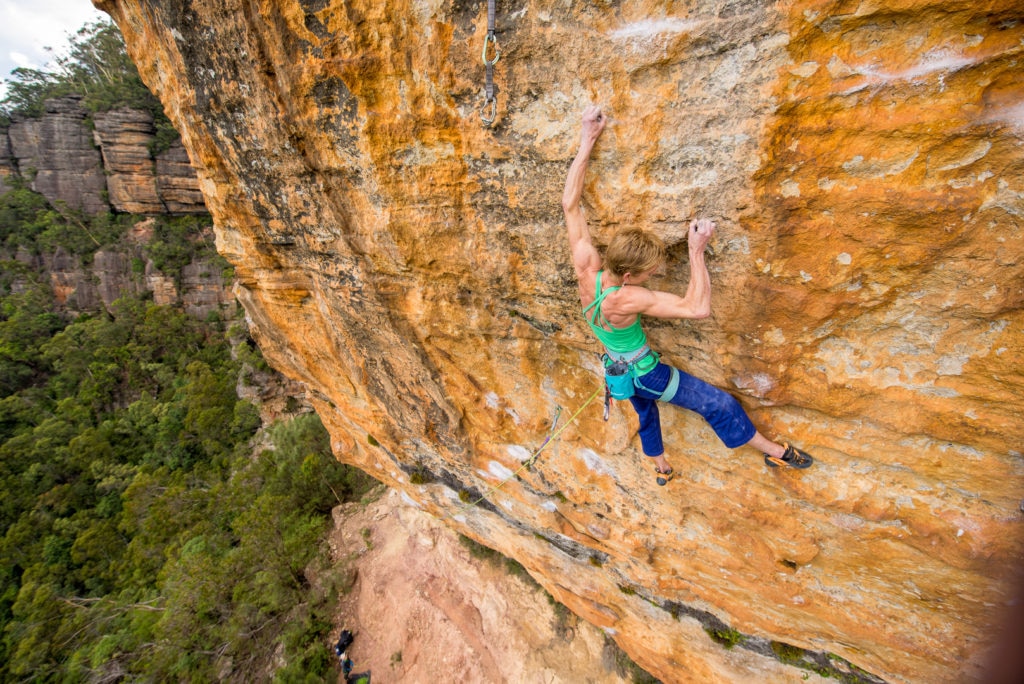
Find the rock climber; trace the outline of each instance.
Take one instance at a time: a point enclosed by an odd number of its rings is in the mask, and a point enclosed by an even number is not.
[[[661,319],[701,319],[710,315],[711,299],[710,279],[703,253],[715,230],[715,224],[705,217],[692,221],[687,232],[691,274],[684,296],[648,288],[644,285],[665,265],[666,254],[663,242],[656,236],[638,228],[621,228],[614,234],[602,257],[594,246],[580,203],[591,151],[608,121],[600,107],[591,105],[583,113],[580,146],[568,172],[562,200],[573,264],[577,275],[580,298],[588,324],[605,348],[604,362],[610,387],[616,373],[625,373],[627,386],[618,397],[628,398],[639,416],[639,434],[644,454],[654,460],[658,485],[665,485],[675,474],[664,453],[658,404],[659,400],[692,410],[704,417],[727,447],[735,448],[746,444],[763,452],[766,465],[799,468],[811,467],[813,460],[809,454],[788,444],[775,443],[759,433],[735,397],[684,372],[660,362],[658,355],[649,348],[640,320],[641,314]]]

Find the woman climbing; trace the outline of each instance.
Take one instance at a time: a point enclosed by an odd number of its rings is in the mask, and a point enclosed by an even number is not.
[[[599,106],[590,106],[583,112],[580,148],[568,172],[562,200],[572,257],[585,318],[605,348],[606,373],[610,382],[626,377],[626,387],[619,396],[628,397],[639,417],[639,431],[643,452],[654,460],[659,486],[668,483],[674,473],[664,454],[657,401],[668,402],[694,411],[704,417],[727,447],[734,448],[747,444],[763,452],[766,465],[806,468],[813,464],[812,456],[790,445],[773,442],[760,434],[735,398],[721,390],[659,361],[658,355],[650,349],[640,322],[640,314],[666,319],[698,319],[710,316],[710,280],[704,259],[704,250],[716,227],[710,219],[696,219],[689,225],[688,242],[691,274],[684,297],[643,286],[665,263],[665,246],[657,237],[637,228],[619,229],[610,241],[603,260],[594,245],[580,203],[590,154],[607,121]]]

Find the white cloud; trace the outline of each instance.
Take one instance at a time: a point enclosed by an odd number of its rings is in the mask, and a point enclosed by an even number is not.
[[[93,7],[91,0],[0,0],[0,78],[6,79],[15,67],[43,68],[53,61],[54,57],[65,49],[71,37],[86,24],[108,16]]]
[[[9,52],[9,57],[16,67],[28,67],[32,66],[32,63],[28,56],[20,52]]]

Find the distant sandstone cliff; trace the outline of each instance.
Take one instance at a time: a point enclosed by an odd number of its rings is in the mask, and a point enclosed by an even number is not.
[[[53,253],[37,255],[21,248],[14,254],[0,253],[0,259],[14,259],[48,275],[57,304],[67,310],[75,312],[88,312],[109,309],[119,297],[149,292],[155,304],[181,306],[185,312],[197,318],[205,318],[212,313],[231,317],[236,309],[231,277],[226,277],[223,261],[218,258],[195,258],[176,273],[162,272],[146,256],[144,247],[152,237],[151,221],[141,221],[132,230],[124,242],[96,251],[88,262],[59,248]]]
[[[55,204],[59,202],[90,215],[111,211],[141,214],[199,214],[207,211],[186,151],[179,140],[152,158],[149,147],[156,134],[152,114],[131,108],[93,114],[94,128],[89,127],[79,97],[67,96],[46,101],[46,113],[41,117],[16,120],[0,138],[0,174],[17,174],[29,181],[30,187]]]
[[[93,114],[91,127],[76,95],[47,100],[43,117],[16,120],[0,136],[0,177],[19,176],[51,203],[91,215],[112,211],[145,216],[203,214],[207,212],[195,172],[179,139],[153,157],[149,149],[156,133],[151,112],[125,108]],[[151,292],[156,304],[179,304],[197,318],[234,306],[230,280],[224,279],[223,266],[201,259],[185,266],[180,273],[162,273],[145,257],[143,248],[152,237],[151,222],[141,221],[123,244],[98,251],[88,264],[58,248],[55,253],[38,255],[23,250],[0,257],[16,259],[48,273],[59,304],[72,311],[94,311],[111,305],[121,294]],[[214,239],[212,235],[194,239]]]
[[[216,226],[218,247],[237,269],[239,295],[271,364],[309,387],[340,459],[363,467],[463,533],[518,559],[557,599],[608,633],[641,665],[667,682],[821,681],[819,671],[850,681],[980,682],[1024,547],[1019,504],[1024,487],[1024,107],[1024,21],[1019,0],[847,3],[828,0],[724,0],[605,2],[498,1],[497,121],[482,127],[486,3],[457,0],[93,1],[115,19],[142,74],[182,135]],[[662,234],[673,252],[665,287],[686,287],[685,225],[697,213],[719,221],[711,262],[714,314],[708,321],[651,324],[652,342],[668,359],[737,394],[767,434],[788,436],[819,457],[813,470],[769,471],[756,452],[724,450],[701,420],[679,411],[662,411],[668,450],[681,477],[659,490],[639,450],[630,407],[616,405],[607,424],[591,403],[530,470],[510,476],[544,439],[559,405],[563,422],[599,388],[597,349],[581,319],[558,200],[585,104],[604,103],[612,121],[596,148],[584,196],[600,244],[621,224],[639,224]],[[465,506],[503,482],[485,503]]]

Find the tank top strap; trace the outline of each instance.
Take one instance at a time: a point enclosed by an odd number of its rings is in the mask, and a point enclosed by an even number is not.
[[[601,304],[606,297],[613,292],[621,289],[621,286],[612,286],[602,291],[602,280],[603,270],[597,273],[595,284],[596,294],[595,298],[588,306],[583,309],[584,316],[593,308],[594,312],[589,318],[591,323],[597,325],[607,324],[607,321],[601,312]]]

